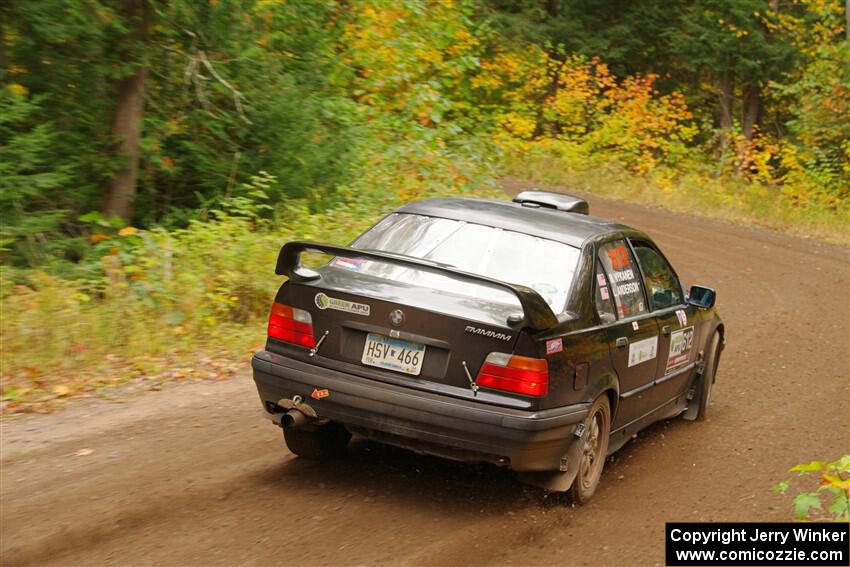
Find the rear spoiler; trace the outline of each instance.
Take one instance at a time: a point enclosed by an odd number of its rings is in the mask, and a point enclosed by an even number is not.
[[[321,279],[321,274],[302,265],[300,256],[304,251],[344,257],[378,261],[426,271],[453,278],[472,282],[492,288],[508,290],[517,297],[523,310],[523,322],[525,327],[535,331],[544,330],[550,328],[558,323],[557,317],[543,298],[535,290],[522,285],[509,283],[464,271],[432,261],[380,251],[364,250],[305,241],[293,241],[285,244],[280,250],[275,270],[276,274],[288,276],[292,281],[301,282],[313,281]]]

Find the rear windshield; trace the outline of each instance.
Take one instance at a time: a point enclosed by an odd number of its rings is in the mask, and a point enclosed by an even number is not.
[[[572,278],[578,262],[580,250],[565,244],[521,233],[466,222],[420,215],[395,213],[388,216],[356,240],[352,246],[356,248],[390,252],[434,261],[465,271],[516,284],[521,284],[536,290],[557,314],[564,310]],[[331,265],[384,278],[440,289],[454,293],[510,304],[518,304],[516,297],[510,292],[445,277],[432,273],[398,266],[387,263],[338,258]]]

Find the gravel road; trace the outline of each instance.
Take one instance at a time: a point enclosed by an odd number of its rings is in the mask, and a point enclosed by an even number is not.
[[[850,450],[850,305],[850,250],[759,229],[728,225],[703,218],[591,197],[592,212],[644,229],[656,239],[686,282],[717,287],[719,310],[726,321],[728,343],[720,368],[708,422],[669,421],[646,430],[610,459],[599,490],[590,505],[578,508],[519,483],[512,473],[487,466],[455,463],[355,440],[344,459],[323,465],[300,460],[286,451],[280,431],[263,418],[247,365],[236,378],[221,382],[184,384],[134,396],[122,403],[82,399],[60,413],[9,419],[0,423],[0,559],[6,567],[29,565],[488,565],[662,565],[664,521],[781,521],[791,518],[789,499],[769,492],[792,465],[817,458],[834,458]]]

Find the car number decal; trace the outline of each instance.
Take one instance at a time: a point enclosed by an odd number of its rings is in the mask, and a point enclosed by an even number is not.
[[[689,327],[671,333],[670,344],[670,348],[666,368],[666,372],[689,362],[694,342],[694,327]]]

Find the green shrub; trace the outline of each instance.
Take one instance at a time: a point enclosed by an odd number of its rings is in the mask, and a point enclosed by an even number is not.
[[[817,488],[813,491],[800,492],[794,497],[793,504],[794,512],[798,520],[822,521],[824,520],[850,522],[850,455],[845,455],[833,462],[816,461],[792,467],[789,472],[799,472],[798,477],[805,477],[809,475],[817,476]],[[791,487],[791,481],[786,480],[774,485],[773,491],[784,495]]]

